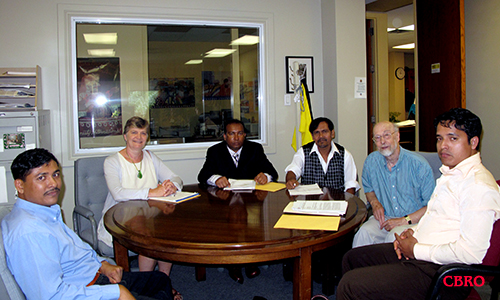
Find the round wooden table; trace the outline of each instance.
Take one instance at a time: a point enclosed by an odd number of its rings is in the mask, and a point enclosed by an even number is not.
[[[174,205],[159,201],[132,200],[117,204],[106,213],[104,224],[113,237],[116,263],[128,270],[128,249],[148,257],[175,262],[181,262],[204,265],[238,264],[255,263],[294,258],[293,287],[294,299],[311,299],[311,259],[312,253],[352,239],[353,231],[365,220],[367,213],[365,204],[357,197],[350,194],[324,189],[324,195],[291,197],[285,189],[276,192],[256,191],[248,193],[236,193],[211,187],[206,188],[198,185],[188,185],[182,190],[200,193],[201,197],[190,201]],[[280,217],[284,208],[293,199],[326,199],[347,200],[349,204],[346,215],[342,217],[338,231],[297,230],[272,228]]]

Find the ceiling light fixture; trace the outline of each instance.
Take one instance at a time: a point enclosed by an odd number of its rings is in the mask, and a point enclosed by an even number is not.
[[[415,43],[409,43],[411,44],[407,44],[395,46],[391,47],[394,49],[414,49],[415,47]]]
[[[203,60],[199,59],[193,59],[188,61],[184,64],[189,65],[199,64],[203,63]]]
[[[259,37],[257,36],[249,35],[245,35],[233,41],[229,44],[232,45],[251,45],[258,44],[259,42]]]
[[[401,30],[414,31],[414,24],[410,24],[412,25],[402,26],[404,27],[399,27],[398,30]]]
[[[387,30],[388,33],[404,33],[412,31],[414,31],[414,26],[413,24],[405,26],[396,28],[394,28],[388,27]]]
[[[88,49],[88,54],[91,56],[97,56],[114,57],[115,55],[115,50],[113,49]]]
[[[117,44],[117,33],[87,33],[83,34],[85,42],[89,44]]]
[[[205,53],[205,57],[208,58],[213,58],[224,57],[233,53],[236,52],[236,49],[227,49],[215,48]]]

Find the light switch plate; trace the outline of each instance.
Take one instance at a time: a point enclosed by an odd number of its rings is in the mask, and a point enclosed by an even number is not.
[[[292,94],[285,94],[284,99],[284,105],[286,106],[290,106],[291,104],[291,102]]]

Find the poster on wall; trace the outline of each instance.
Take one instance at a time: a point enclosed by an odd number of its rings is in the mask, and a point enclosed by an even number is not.
[[[295,57],[289,56],[285,56],[286,72],[286,93],[294,93],[303,78],[305,77],[309,93],[314,93],[314,71],[313,56],[299,56]]]
[[[78,58],[77,63],[78,116],[79,118],[79,131],[80,137],[89,137],[118,135],[122,134],[121,106],[120,77],[119,58]]]
[[[150,91],[154,91],[152,101],[152,108],[170,108],[191,107],[195,107],[195,99],[194,78],[151,78],[149,81],[149,87]]]
[[[203,100],[230,100],[232,91],[232,83],[231,72],[220,72],[206,71],[202,71],[203,85]]]

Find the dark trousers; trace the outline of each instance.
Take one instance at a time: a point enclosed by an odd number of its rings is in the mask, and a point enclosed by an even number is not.
[[[171,282],[169,277],[164,273],[157,271],[151,272],[123,272],[122,281],[119,283],[128,289],[137,300],[150,300],[154,299],[161,300],[173,300]],[[101,274],[95,283],[97,285],[104,285],[111,284],[107,276]]]
[[[346,253],[342,261],[343,276],[337,288],[336,297],[337,300],[348,299],[382,299],[386,300],[393,299],[425,299],[433,277],[441,265],[418,260],[399,260],[393,248],[393,243],[387,243],[355,248]],[[448,288],[442,292],[442,299],[465,299],[471,289],[455,288]]]

